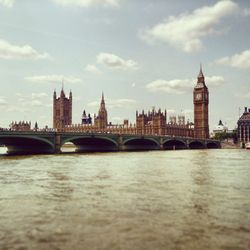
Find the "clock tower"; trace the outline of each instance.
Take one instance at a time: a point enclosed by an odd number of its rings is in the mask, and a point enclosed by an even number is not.
[[[194,137],[196,138],[200,138],[204,139],[209,138],[209,134],[208,115],[209,93],[208,89],[205,83],[205,78],[202,71],[202,67],[200,67],[200,71],[198,76],[197,79],[197,83],[194,89],[193,93],[194,113]]]

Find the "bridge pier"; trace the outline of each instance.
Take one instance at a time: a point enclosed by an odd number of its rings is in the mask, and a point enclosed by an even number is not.
[[[55,134],[54,145],[55,145],[54,149],[54,153],[56,154],[60,154],[61,152],[61,135],[56,133]]]

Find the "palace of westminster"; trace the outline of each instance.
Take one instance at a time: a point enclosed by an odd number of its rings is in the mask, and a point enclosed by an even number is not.
[[[59,131],[72,132],[98,132],[107,133],[130,134],[153,135],[164,135],[179,136],[201,138],[209,138],[208,114],[209,94],[208,89],[205,83],[205,78],[201,68],[193,92],[194,114],[194,123],[185,122],[185,116],[178,116],[178,122],[175,116],[170,117],[170,121],[167,123],[167,114],[166,109],[163,113],[160,108],[158,111],[154,110],[147,112],[142,111],[140,114],[137,110],[136,113],[136,123],[132,124],[126,119],[122,125],[113,125],[108,122],[108,113],[105,105],[105,101],[103,93],[101,100],[100,107],[97,115],[92,118],[90,114],[87,115],[85,110],[83,111],[81,124],[72,124],[72,94],[71,90],[68,99],[65,95],[63,88],[62,89],[59,98],[54,90],[53,101],[53,128]]]

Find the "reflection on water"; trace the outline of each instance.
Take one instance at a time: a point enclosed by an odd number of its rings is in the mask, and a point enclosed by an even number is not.
[[[6,147],[2,147],[1,145],[0,150],[0,156],[2,154],[6,154],[7,152],[7,148]]]
[[[0,155],[0,187],[1,191],[0,202],[0,249],[124,249],[245,249],[249,249],[250,243],[250,201],[249,197],[250,187],[250,152],[242,150],[203,150],[187,151],[165,151],[80,154],[6,157]]]

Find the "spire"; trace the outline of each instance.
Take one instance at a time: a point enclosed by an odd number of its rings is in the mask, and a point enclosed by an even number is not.
[[[200,64],[200,69],[199,73],[197,77],[197,83],[196,88],[201,88],[206,86],[205,83],[205,79],[202,69],[202,64]]]
[[[64,79],[62,79],[62,83],[61,96],[60,94],[61,97],[65,97],[64,88]]]
[[[101,104],[104,105],[105,105],[104,94],[103,90],[102,93]]]
[[[204,76],[202,70],[202,64],[200,62],[200,71],[198,77],[199,78],[204,78]]]
[[[102,90],[102,102],[104,102],[104,92]]]

